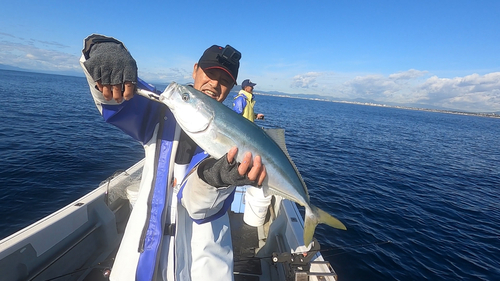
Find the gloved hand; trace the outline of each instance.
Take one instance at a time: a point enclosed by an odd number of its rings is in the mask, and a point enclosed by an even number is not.
[[[94,81],[99,81],[103,85],[120,85],[126,82],[131,82],[135,84],[137,81],[137,67],[136,62],[122,44],[111,42],[101,42],[92,46],[89,54],[89,58],[83,63]]]
[[[214,187],[240,186],[247,185],[256,185],[256,180],[252,181],[253,180],[248,179],[247,175],[240,175],[238,171],[238,163],[234,160],[230,163],[227,161],[227,154],[219,159],[210,158],[203,161],[198,168],[198,176],[207,183]]]

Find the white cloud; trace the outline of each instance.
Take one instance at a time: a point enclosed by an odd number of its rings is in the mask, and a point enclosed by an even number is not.
[[[359,76],[349,81],[345,82],[345,86],[351,89],[353,94],[356,96],[375,99],[382,99],[392,96],[403,88],[394,80],[386,78],[381,75],[368,75],[366,76]]]
[[[374,100],[378,102],[385,103],[392,102],[404,104],[412,104],[417,103],[425,105],[468,111],[500,111],[500,72],[496,72],[483,75],[474,74],[463,77],[447,78],[440,78],[435,75],[425,80],[421,78],[428,72],[410,69],[409,71],[392,74],[386,77],[381,75],[373,75],[359,76],[344,83],[346,90],[351,98],[364,98]]]
[[[302,93],[328,95],[347,100],[360,99],[385,104],[397,104],[409,106],[436,107],[458,110],[477,112],[493,112],[500,111],[500,72],[489,73],[484,75],[474,74],[462,77],[448,78],[440,78],[434,75],[429,77],[427,71],[411,70],[399,72],[388,75],[373,74],[359,75],[354,78],[337,73],[325,72],[311,72],[294,76],[292,86],[296,92],[301,91]]]
[[[425,71],[421,71],[413,69],[410,69],[410,70],[402,72],[395,73],[388,76],[389,79],[396,80],[407,80],[421,77],[427,74],[429,72]]]
[[[190,71],[180,68],[163,68],[161,69],[156,69],[143,71],[139,68],[139,77],[146,81],[154,82],[169,83],[173,81],[180,83],[187,83],[192,82],[192,70]]]
[[[436,75],[430,78],[416,88],[415,91],[420,97],[422,101],[426,101],[427,104],[432,104],[441,105],[446,107],[474,111],[500,111],[500,72],[494,72],[484,75],[473,74],[463,77],[456,77],[451,79],[447,78],[438,78]]]
[[[55,50],[49,50],[37,47],[29,42],[12,42],[0,41],[0,64],[4,64],[32,70],[47,71],[80,71],[80,67],[78,62],[79,58],[78,56]]]
[[[297,75],[293,77],[291,87],[294,88],[313,88],[318,87],[318,84],[316,83],[316,79],[323,74],[316,72],[309,72],[301,75]]]

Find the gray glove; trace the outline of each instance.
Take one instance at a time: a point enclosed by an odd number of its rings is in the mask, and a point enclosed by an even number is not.
[[[227,154],[217,160],[217,159],[210,158],[203,161],[198,168],[198,176],[204,181],[210,185],[217,188],[231,186],[256,185],[256,181],[249,180],[246,175],[241,176],[238,171],[239,164],[234,160],[230,164],[227,160]]]
[[[89,58],[84,63],[85,66],[92,78],[96,81],[101,80],[101,84],[106,85],[117,85],[122,84],[125,82],[137,83],[137,67],[136,62],[122,44],[113,42],[102,42],[92,45],[89,54]]]

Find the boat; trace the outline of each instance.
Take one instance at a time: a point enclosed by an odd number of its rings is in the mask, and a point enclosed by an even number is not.
[[[0,241],[0,274],[3,281],[26,280],[40,281],[45,280],[108,280],[113,267],[113,262],[128,220],[141,178],[144,159],[127,169],[109,178],[87,194],[68,205]],[[248,187],[238,187],[229,213],[234,256],[234,277],[235,281],[294,280],[337,280],[337,275],[329,262],[323,259],[318,241],[314,240],[307,249],[302,244],[304,222],[297,205],[293,202],[275,195],[271,198],[261,225],[255,226],[248,225],[245,221],[245,210],[249,210]]]

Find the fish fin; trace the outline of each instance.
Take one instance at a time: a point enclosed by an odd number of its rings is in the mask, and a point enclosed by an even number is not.
[[[276,143],[281,149],[287,157],[289,161],[299,177],[300,181],[302,182],[303,186],[307,186],[306,185],[300,173],[297,168],[288,152],[286,147],[285,136],[285,130],[281,128],[262,128],[268,136],[276,142]],[[308,190],[306,189],[306,193],[309,197],[308,193]]]
[[[280,128],[262,128],[271,139],[273,139],[286,154],[288,155],[287,149],[286,147],[284,129]]]
[[[332,227],[343,230],[347,230],[344,224],[326,212],[310,204],[310,209],[306,207],[306,210],[304,226],[304,245],[307,246],[311,243],[315,230],[316,226],[320,223],[326,224]]]

